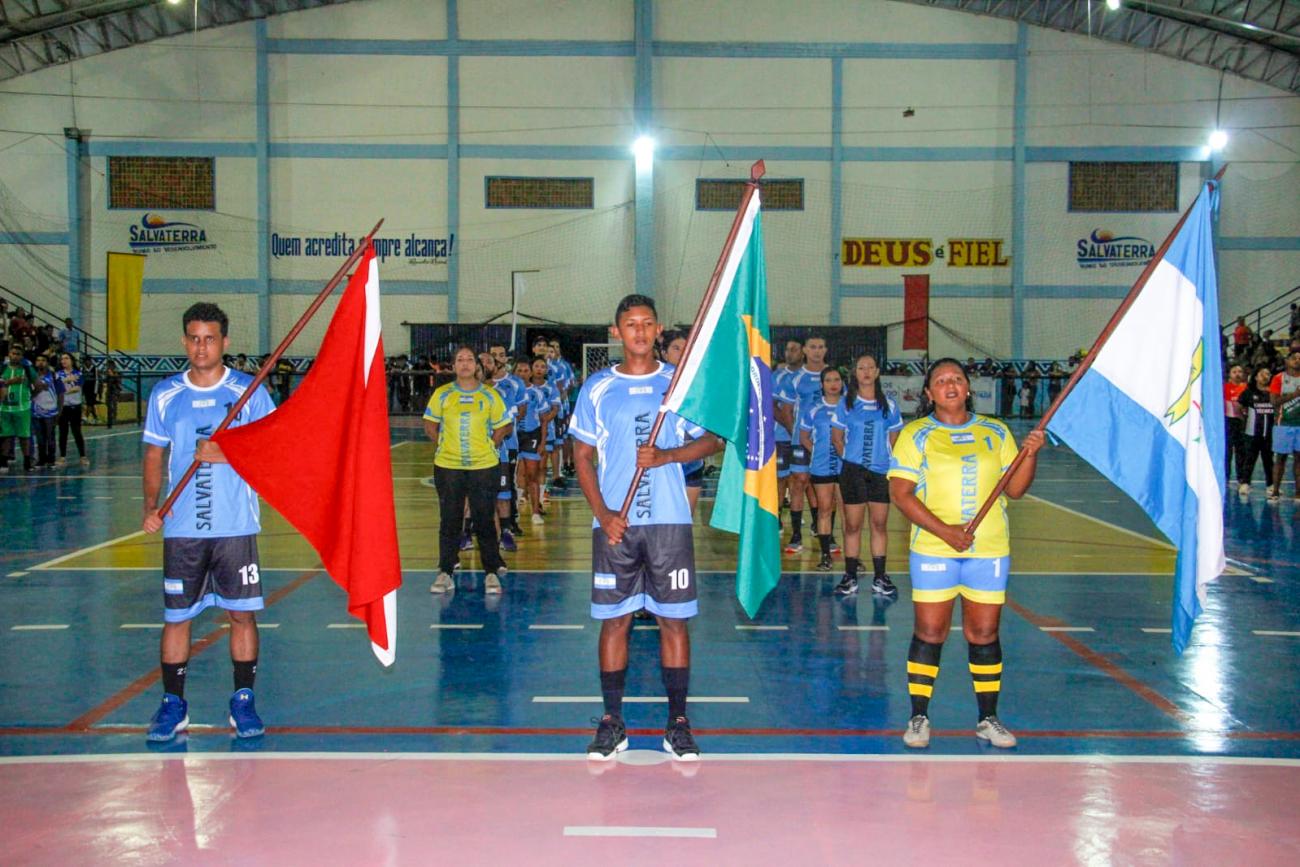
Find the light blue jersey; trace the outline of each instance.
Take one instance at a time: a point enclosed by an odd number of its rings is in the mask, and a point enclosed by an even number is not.
[[[552,389],[547,385],[528,385],[525,390],[526,412],[523,420],[518,427],[521,432],[531,432],[539,429],[541,416],[550,411],[553,405]]]
[[[793,373],[789,368],[783,368],[776,371],[773,376],[773,394],[775,403],[787,405],[793,409],[797,400],[791,384]],[[792,441],[791,432],[778,422],[775,426],[775,441],[779,443],[788,443]],[[796,428],[799,420],[797,415],[793,418]]]
[[[152,389],[149,399],[143,440],[146,444],[168,448],[168,488],[185,473],[192,461],[198,439],[209,437],[253,380],[251,375],[225,368],[223,377],[216,385],[204,388],[191,384],[188,371],[166,378]],[[258,496],[229,464],[202,464],[164,519],[163,535],[167,538],[212,538],[251,535],[261,531]],[[258,388],[229,427],[238,427],[269,415],[276,407],[265,388]]]
[[[555,388],[560,400],[558,418],[566,417],[570,414],[569,392],[576,378],[574,368],[563,357],[547,361],[548,369],[548,384]]]
[[[545,385],[540,387],[544,395],[544,404],[540,411],[543,414],[553,407],[558,413],[547,424],[546,435],[548,446],[554,444],[556,437],[556,420],[565,411],[564,402],[559,388],[555,383],[548,381]]]
[[[797,424],[809,407],[819,402],[822,398],[821,371],[814,372],[803,368],[792,373],[789,382],[789,390],[793,392],[796,403],[796,409],[795,420]]]
[[[570,429],[576,439],[596,448],[600,491],[607,508],[616,511],[621,508],[636,469],[636,453],[638,446],[646,442],[671,379],[671,366],[660,364],[654,373],[636,376],[618,372],[613,366],[591,376],[579,392]],[[679,462],[645,470],[628,515],[629,525],[692,524],[692,517],[685,491],[683,467]],[[662,449],[676,448],[705,433],[703,429],[669,412],[654,444]]]
[[[886,473],[890,467],[891,451],[889,434],[901,430],[904,424],[897,403],[886,396],[884,409],[876,399],[867,399],[857,396],[851,409],[842,400],[837,415],[836,424],[845,430],[845,445],[843,459],[877,473]]]
[[[516,410],[519,404],[525,400],[525,391],[526,387],[521,380],[510,374],[499,380],[493,380],[490,384],[500,395],[506,407],[508,417],[515,423],[512,427],[509,434],[502,442],[499,449],[499,459],[506,462],[509,451],[518,449],[518,422]]]
[[[833,404],[827,403],[824,399],[806,408],[800,420],[799,431],[808,431],[813,442],[813,447],[810,464],[810,474],[817,476],[837,476],[841,468],[841,460],[833,449],[831,431],[836,419],[841,402]]]

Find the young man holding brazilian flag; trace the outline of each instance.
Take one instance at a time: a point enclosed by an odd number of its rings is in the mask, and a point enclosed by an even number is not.
[[[716,451],[718,437],[729,444],[712,519],[713,526],[740,534],[736,592],[751,617],[779,579],[779,529],[772,392],[758,180],[764,169],[757,163],[677,368],[654,361],[653,344],[661,330],[652,299],[630,294],[618,306],[614,323],[625,348],[625,360],[590,377],[579,394],[572,424],[578,480],[594,514],[592,616],[600,620],[599,660],[603,709],[587,758],[607,762],[629,746],[621,709],[628,662],[627,641],[633,613],[644,608],[659,620],[662,672],[670,710],[662,747],[678,761],[697,761],[699,754],[686,714],[690,659],[687,621],[698,611],[690,514],[680,464]]]

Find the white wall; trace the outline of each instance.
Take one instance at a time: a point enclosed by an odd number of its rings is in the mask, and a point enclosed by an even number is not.
[[[599,40],[626,46],[635,38],[632,0],[460,0],[457,35],[463,40],[516,40],[502,57],[459,57],[460,198],[449,212],[447,160],[424,152],[389,158],[277,156],[269,162],[270,230],[285,236],[362,232],[382,215],[388,237],[444,237],[457,218],[457,317],[474,322],[509,308],[510,271],[532,269],[524,311],[565,322],[603,322],[615,300],[635,286],[634,170],[624,150],[633,136],[636,65],[632,56],[560,57],[555,40]],[[109,211],[104,200],[104,149],[201,142],[247,148],[247,155],[217,157],[217,209],[164,215],[203,225],[218,249],[153,256],[145,273],[158,289],[145,300],[146,347],[171,345],[173,320],[189,296],[175,293],[188,280],[227,299],[247,336],[258,331],[258,211],[255,23],[250,22],[95,57],[6,82],[0,108],[16,132],[0,134],[0,231],[64,232],[68,224],[63,127],[89,128],[92,148],[87,257],[93,316],[102,316],[103,257],[144,212]],[[832,319],[834,272],[852,295],[837,301],[843,324],[879,324],[901,319],[901,276],[917,269],[839,267],[831,232],[831,164],[792,147],[830,154],[833,62],[825,57],[656,57],[652,60],[653,121],[661,155],[654,172],[654,290],[669,320],[689,319],[714,264],[731,215],[694,210],[695,180],[702,177],[744,177],[753,156],[770,152],[768,175],[804,179],[805,210],[765,214],[772,322],[818,324]],[[1153,146],[1201,147],[1216,115],[1231,134],[1219,232],[1223,238],[1300,238],[1300,107],[1293,95],[1227,76],[1218,106],[1219,73],[1094,39],[1030,28],[1025,142],[1029,148],[1123,146],[1116,158],[1139,158]],[[449,58],[435,54],[316,54],[269,55],[270,140],[276,148],[441,147],[447,143]],[[842,60],[842,145],[846,148],[998,148],[1008,155],[1014,142],[1014,60],[848,59]],[[749,0],[654,0],[654,39],[659,43],[1015,43],[1017,26],[1005,21],[884,0]],[[1078,239],[1095,229],[1159,241],[1177,214],[1069,214],[1067,162],[1031,162],[1025,171],[1024,328],[1026,353],[1061,357],[1089,340],[1114,299],[1076,296],[1112,294],[1136,277],[1138,268],[1080,269],[1073,253]],[[917,160],[842,163],[840,224],[846,237],[995,238],[1010,256],[1013,179],[1010,159],[948,162]],[[369,0],[267,18],[270,39],[407,40],[416,53],[448,37],[443,1]],[[936,290],[933,313],[991,352],[1011,353],[1011,266],[956,269],[943,260],[927,267]],[[1300,251],[1227,249],[1220,256],[1224,316],[1246,310],[1300,282]],[[382,278],[403,288],[384,301],[390,348],[406,348],[402,321],[439,321],[454,308],[440,289],[453,275],[446,263],[413,264],[399,256],[381,265]],[[592,177],[597,201],[590,211],[487,210],[483,179],[489,175]],[[0,283],[15,282],[57,311],[68,306],[67,247],[0,244]],[[271,332],[284,328],[311,284],[332,274],[338,257],[277,257],[269,261]],[[1180,165],[1180,208],[1197,192],[1206,164],[1192,161]],[[527,151],[535,146],[576,149],[571,160]],[[473,155],[480,145],[509,148],[499,159]],[[320,330],[313,327],[300,347],[313,349]],[[979,355],[956,341],[951,352]]]

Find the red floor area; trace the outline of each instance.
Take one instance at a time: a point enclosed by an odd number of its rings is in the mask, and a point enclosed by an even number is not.
[[[619,762],[602,765],[568,757],[299,754],[29,758],[0,763],[0,832],[6,864],[495,864],[1019,864],[1276,864],[1300,862],[1300,831],[1293,818],[1300,787],[1300,762],[1284,760],[1125,759],[1000,756],[972,758],[731,756],[680,766],[651,751],[631,751]]]

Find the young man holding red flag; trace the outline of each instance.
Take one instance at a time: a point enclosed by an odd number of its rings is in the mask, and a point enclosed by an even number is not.
[[[663,748],[679,761],[697,761],[699,754],[686,714],[690,658],[688,620],[698,612],[691,511],[685,490],[682,464],[704,458],[718,450],[718,439],[676,415],[668,415],[654,444],[646,443],[671,380],[671,370],[654,356],[661,329],[653,300],[637,293],[622,298],[615,312],[615,327],[624,346],[624,361],[590,377],[580,390],[570,428],[575,440],[576,471],[581,489],[594,514],[592,616],[602,622],[599,644],[599,663],[604,712],[587,752],[588,759],[607,761],[629,746],[621,711],[628,663],[628,642],[633,615],[644,607],[656,617],[660,627],[661,668],[669,706]],[[638,467],[645,468],[626,518],[619,514]]]
[[[252,376],[224,367],[223,358],[229,344],[227,315],[213,303],[195,303],[183,314],[183,342],[190,368],[159,383],[151,392],[143,435],[145,450],[143,463],[144,531],[151,534],[163,530],[165,619],[161,642],[161,665],[164,696],[146,734],[149,741],[169,741],[189,725],[183,685],[190,651],[191,619],[213,604],[228,611],[235,692],[230,701],[230,722],[240,738],[260,736],[265,730],[255,708],[253,690],[258,654],[258,635],[254,612],[263,608],[257,546],[260,519],[257,495],[229,464],[220,447],[208,438],[252,382]],[[193,459],[203,463],[165,517],[158,513],[165,450],[170,480],[181,478]],[[257,389],[231,426],[243,425],[269,415],[276,407],[264,389]]]

